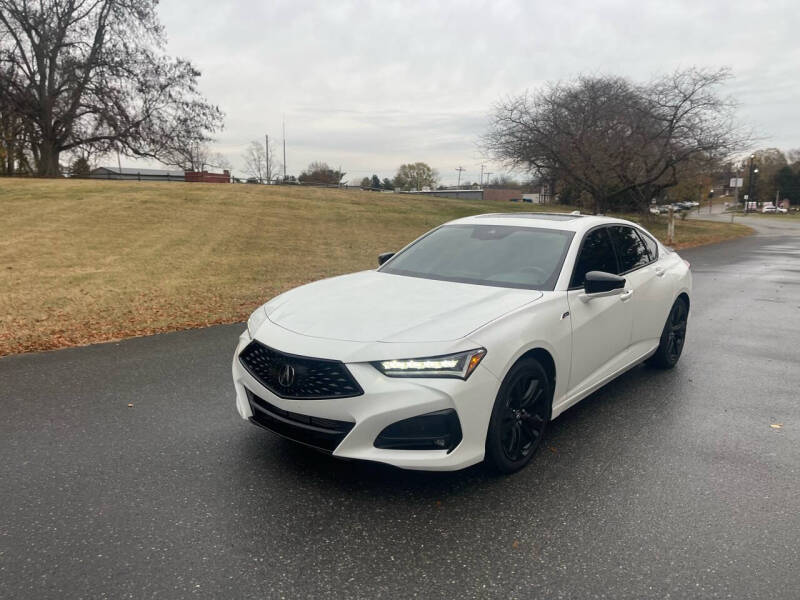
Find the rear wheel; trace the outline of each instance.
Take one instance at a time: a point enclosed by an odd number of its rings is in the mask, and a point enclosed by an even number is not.
[[[551,401],[550,384],[546,373],[539,362],[532,358],[526,358],[516,363],[509,372],[500,387],[493,409],[486,441],[486,462],[495,470],[502,473],[511,473],[519,470],[528,464],[540,444],[550,417]]]
[[[659,345],[655,353],[647,362],[654,366],[667,369],[672,368],[676,365],[681,355],[685,340],[689,308],[685,299],[678,298],[673,305],[662,332]]]

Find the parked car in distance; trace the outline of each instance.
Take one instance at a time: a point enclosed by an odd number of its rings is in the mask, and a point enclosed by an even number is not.
[[[550,420],[624,372],[644,361],[662,369],[676,366],[684,346],[693,283],[688,263],[636,223],[608,217],[550,213],[505,213],[466,217],[438,226],[399,251],[380,254],[377,269],[317,281],[283,293],[252,312],[234,353],[232,371],[239,416],[282,436],[342,458],[381,462],[407,469],[456,470],[484,461],[503,474],[526,466],[541,443]]]
[[[776,208],[774,204],[770,203],[763,203],[761,212],[764,213],[774,213],[776,212]]]

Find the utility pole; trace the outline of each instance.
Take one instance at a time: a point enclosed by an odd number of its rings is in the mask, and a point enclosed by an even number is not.
[[[283,133],[283,180],[286,184],[286,149],[285,126],[285,118],[282,123]]]
[[[490,181],[490,179],[489,178],[492,173],[493,175],[493,172],[486,172],[486,182],[488,186]]]
[[[481,164],[480,184],[481,189],[483,186],[483,180],[484,164]]]
[[[269,141],[269,136],[265,134],[265,155],[266,167],[267,183],[269,184],[271,181],[270,158]]]
[[[462,167],[460,166],[454,170],[458,171],[458,178],[457,189],[460,189],[460,182],[461,174],[465,169]]]

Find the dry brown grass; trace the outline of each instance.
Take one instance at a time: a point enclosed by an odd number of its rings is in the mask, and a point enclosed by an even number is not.
[[[0,355],[55,348],[173,330],[244,320],[254,307],[278,293],[302,283],[337,274],[375,267],[377,253],[398,248],[433,226],[453,218],[485,212],[532,210],[530,204],[494,203],[324,189],[239,185],[0,179]],[[678,223],[679,240],[694,245],[747,234],[747,227],[689,221]],[[654,234],[662,235],[665,227],[656,223]]]

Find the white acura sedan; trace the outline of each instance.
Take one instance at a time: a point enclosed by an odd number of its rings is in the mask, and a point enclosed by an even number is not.
[[[684,345],[691,290],[689,264],[638,225],[620,219],[572,214],[513,213],[480,215],[452,221],[430,231],[400,251],[379,256],[379,268],[307,284],[275,297],[252,313],[235,352],[232,369],[239,415],[273,432],[340,457],[382,462],[408,469],[457,470],[484,460],[503,473],[525,467],[542,441],[548,421],[642,360],[663,368],[675,367]]]

